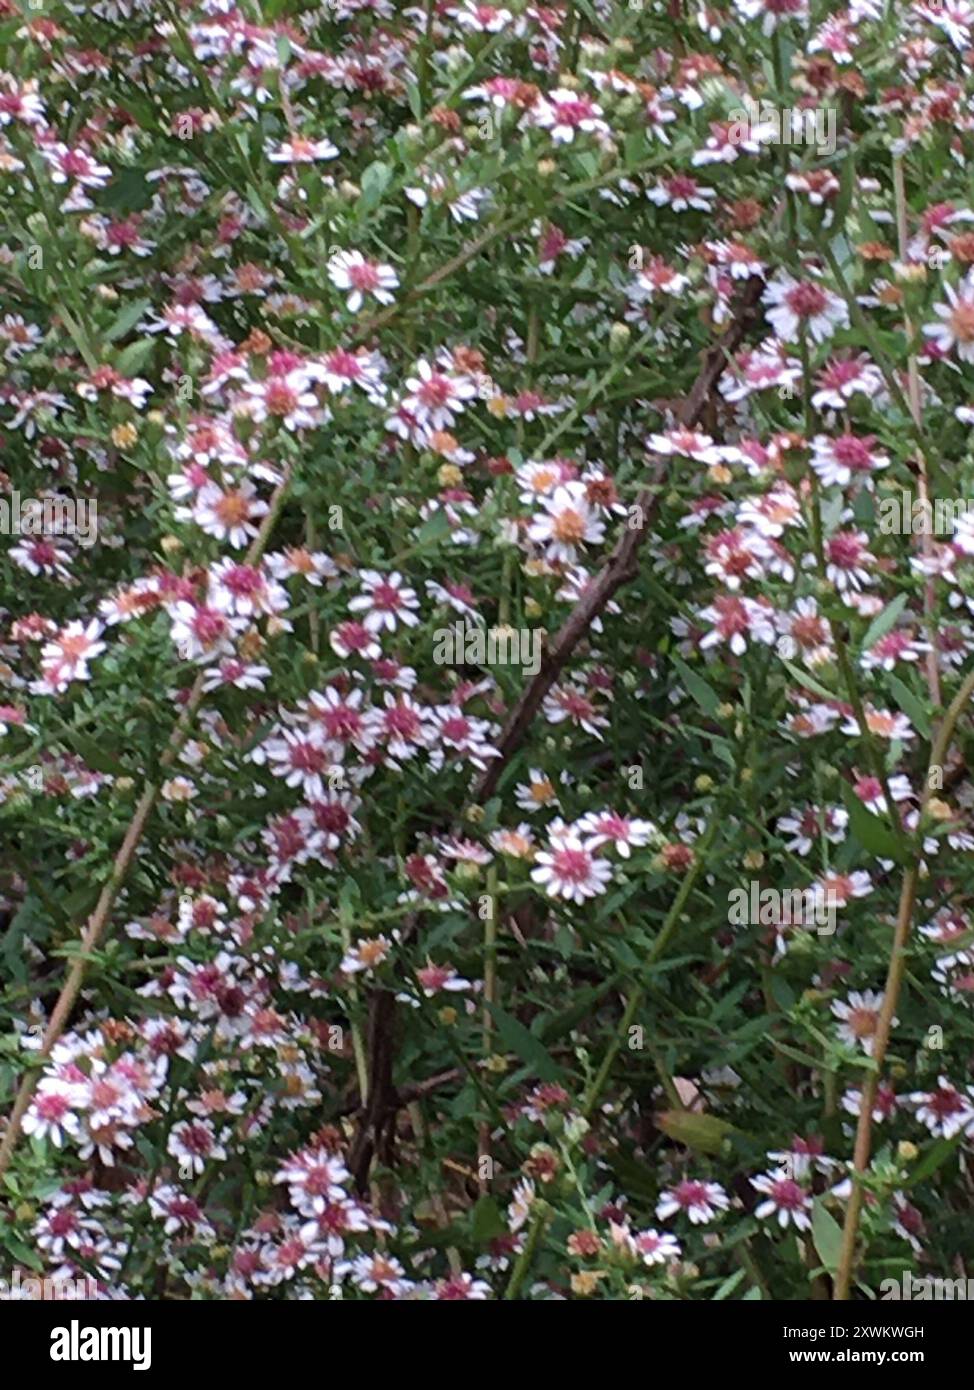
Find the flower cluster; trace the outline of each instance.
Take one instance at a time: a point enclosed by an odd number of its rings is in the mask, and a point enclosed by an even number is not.
[[[104,0],[31,9],[0,0],[0,256],[0,835],[0,1249],[56,1280],[90,1276],[103,1298],[483,1300],[841,1296],[915,1264],[954,1268],[974,1124],[971,1036],[974,795],[968,753],[974,669],[974,212],[971,6],[854,0],[825,16],[800,1],[745,0],[687,17],[647,5],[279,0]]]

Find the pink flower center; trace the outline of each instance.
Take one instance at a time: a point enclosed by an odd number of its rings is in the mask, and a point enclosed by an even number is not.
[[[347,705],[342,705],[334,708],[329,708],[316,716],[329,736],[342,741],[346,741],[353,737],[362,729],[362,719],[357,710]]]
[[[557,851],[553,858],[554,869],[562,880],[578,884],[585,882],[589,879],[591,866],[591,859],[588,853],[583,850],[566,848]]]
[[[399,590],[394,586],[384,582],[375,586],[372,592],[372,599],[375,607],[383,610],[392,611],[398,610],[403,604]]]
[[[40,1116],[47,1121],[58,1122],[70,1109],[70,1103],[66,1096],[55,1093],[48,1093],[39,1097],[36,1103],[36,1108]]]
[[[354,287],[361,291],[370,292],[379,286],[379,273],[376,267],[368,262],[352,264],[348,268],[348,275]]]
[[[674,1189],[673,1196],[680,1206],[687,1207],[698,1205],[709,1205],[709,1200],[706,1185],[699,1181],[685,1180]]]
[[[676,175],[666,181],[666,188],[672,198],[677,199],[689,199],[696,195],[698,188],[697,180],[685,175]]]
[[[821,314],[828,304],[827,296],[818,286],[810,282],[802,282],[791,289],[787,294],[786,301],[791,310],[800,318],[810,318]]]
[[[282,379],[275,379],[267,383],[264,393],[264,401],[268,413],[276,417],[286,417],[295,409],[298,403],[297,393]]]
[[[450,401],[452,394],[452,387],[448,378],[440,374],[435,374],[421,384],[418,394],[420,399],[427,407],[443,407]]]
[[[196,610],[192,622],[192,629],[195,635],[205,647],[211,645],[221,637],[226,630],[226,620],[220,612],[209,608],[201,608]]]
[[[308,742],[299,742],[290,747],[290,764],[296,770],[320,773],[326,762],[325,751]]]
[[[361,374],[361,367],[355,355],[345,349],[335,349],[325,360],[325,364],[329,370],[337,375],[346,377],[350,379],[357,379]]]
[[[93,1086],[91,1094],[91,1104],[93,1109],[98,1110],[105,1109],[117,1103],[121,1092],[107,1080],[101,1079]]]
[[[470,730],[469,721],[461,715],[446,717],[441,726],[441,733],[443,738],[452,742],[462,742],[469,736]]]
[[[78,1222],[76,1214],[71,1210],[61,1209],[50,1216],[48,1224],[53,1235],[60,1236],[65,1236],[71,1233],[77,1228]]]
[[[805,1204],[805,1193],[799,1184],[790,1179],[783,1179],[773,1183],[770,1194],[777,1207],[794,1211],[801,1210]]]
[[[324,803],[314,807],[314,814],[316,825],[322,830],[329,833],[341,835],[349,828],[350,816],[346,809],[339,803]]]
[[[832,442],[832,451],[835,458],[842,465],[852,470],[859,471],[867,470],[871,467],[872,461],[871,451],[867,441],[850,434],[845,434]]]
[[[261,591],[264,584],[263,578],[259,571],[250,566],[242,565],[233,565],[222,577],[222,583],[236,596],[252,596]]]
[[[590,118],[592,113],[591,105],[587,100],[579,99],[554,102],[554,107],[557,123],[561,125],[579,126],[586,119]]]
[[[926,1105],[940,1118],[947,1118],[962,1112],[965,1108],[963,1100],[957,1092],[952,1089],[940,1087],[927,1098]]]
[[[181,1134],[181,1141],[184,1147],[192,1153],[206,1156],[210,1152],[212,1141],[207,1131],[201,1126],[191,1125]]]
[[[409,706],[398,704],[387,710],[385,714],[385,724],[388,732],[409,739],[414,739],[419,730],[420,722],[416,713]]]
[[[342,625],[339,629],[338,634],[344,646],[353,651],[360,651],[365,649],[371,644],[372,639],[364,625],[353,622]]]
[[[90,162],[87,156],[79,151],[69,151],[62,157],[62,168],[65,173],[77,177],[85,175],[90,170]]]
[[[859,563],[863,550],[861,543],[854,535],[839,533],[829,539],[828,548],[829,559],[841,568],[853,568]]]

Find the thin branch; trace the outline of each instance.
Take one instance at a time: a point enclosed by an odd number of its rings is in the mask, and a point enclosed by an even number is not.
[[[844,1222],[840,1258],[833,1293],[834,1301],[849,1300],[863,1196],[863,1181],[871,1156],[873,1113],[906,969],[906,950],[911,930],[922,852],[923,814],[930,796],[932,781],[930,771],[942,765],[947,755],[957,722],[974,693],[974,672],[972,668],[951,703],[932,746],[928,772],[920,802],[920,821],[917,832],[920,843],[904,875],[895,927],[890,952],[882,1005],[879,1012],[872,1053],[875,1068],[867,1074],[862,1088],[854,1148],[852,1186]]]
[[[540,669],[522,693],[504,727],[498,743],[500,756],[493,760],[474,789],[474,800],[483,801],[492,795],[507,764],[522,743],[540,705],[596,617],[600,615],[617,590],[638,574],[638,548],[649,532],[648,523],[654,511],[659,487],[668,469],[669,459],[652,455],[650,481],[637,495],[634,514],[641,524],[625,529],[610,557],[561,626],[542,657]],[[756,315],[764,280],[756,276],[749,280],[730,326],[718,341],[707,351],[703,365],[679,413],[681,423],[689,428],[699,422],[731,355],[741,343]]]

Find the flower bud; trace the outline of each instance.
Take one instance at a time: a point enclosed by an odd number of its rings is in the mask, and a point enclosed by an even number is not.
[[[609,337],[609,344],[610,352],[616,355],[621,355],[627,347],[631,338],[631,330],[627,324],[617,321],[612,324]]]

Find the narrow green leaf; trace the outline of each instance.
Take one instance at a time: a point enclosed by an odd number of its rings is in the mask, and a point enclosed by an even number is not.
[[[742,1267],[726,1278],[714,1294],[712,1301],[723,1301],[732,1293],[745,1278],[747,1272]]]
[[[147,299],[139,299],[123,307],[105,333],[104,338],[106,342],[112,342],[128,333],[142,317],[146,310],[151,307],[151,301]]]
[[[710,716],[715,716],[721,702],[720,698],[712,686],[696,673],[676,654],[671,654],[670,661],[678,672],[688,692],[701,709]]]
[[[881,858],[892,859],[897,862],[902,862],[902,852],[899,842],[883,821],[866,807],[849,784],[843,781],[842,788],[842,796],[849,814],[851,829],[856,838],[865,849]]]
[[[485,1195],[480,1197],[472,1211],[472,1237],[475,1244],[486,1245],[492,1240],[504,1234],[507,1230],[507,1225],[495,1197]]]
[[[371,212],[379,203],[392,177],[392,167],[381,161],[374,161],[364,170],[361,180],[361,193],[357,203],[357,210],[361,212]]]
[[[886,680],[889,687],[900,708],[908,717],[917,730],[927,739],[931,733],[931,721],[927,710],[922,703],[902,680],[894,675],[887,675]]]
[[[416,538],[416,548],[421,549],[435,544],[444,539],[450,534],[451,526],[449,516],[445,509],[439,508],[429,516],[420,529]]]
[[[949,1139],[942,1139],[931,1145],[911,1172],[906,1186],[913,1187],[928,1178],[948,1160],[958,1148],[963,1137],[962,1132]]]
[[[16,1262],[38,1272],[44,1271],[44,1263],[39,1254],[14,1237],[9,1235],[3,1240],[7,1250]]]
[[[656,1124],[669,1137],[693,1150],[709,1154],[719,1154],[726,1139],[739,1132],[729,1123],[714,1116],[687,1110],[669,1110],[655,1115]]]
[[[783,660],[783,664],[795,680],[814,693],[827,700],[831,701],[837,698],[836,694],[808,673],[788,660]]]
[[[484,1001],[495,1020],[501,1042],[506,1049],[515,1053],[544,1081],[560,1081],[563,1074],[541,1041],[517,1020],[498,1005]]]
[[[128,775],[126,769],[114,754],[110,753],[101,743],[71,728],[65,728],[64,734],[66,741],[70,742],[91,769],[107,775],[122,776]]]
[[[874,619],[867,630],[862,643],[863,650],[867,651],[887,633],[891,630],[908,602],[908,595],[900,594]]]
[[[842,1242],[842,1230],[838,1223],[824,1205],[822,1198],[816,1198],[813,1202],[812,1231],[813,1243],[823,1266],[832,1274],[837,1271],[841,1254]]]

